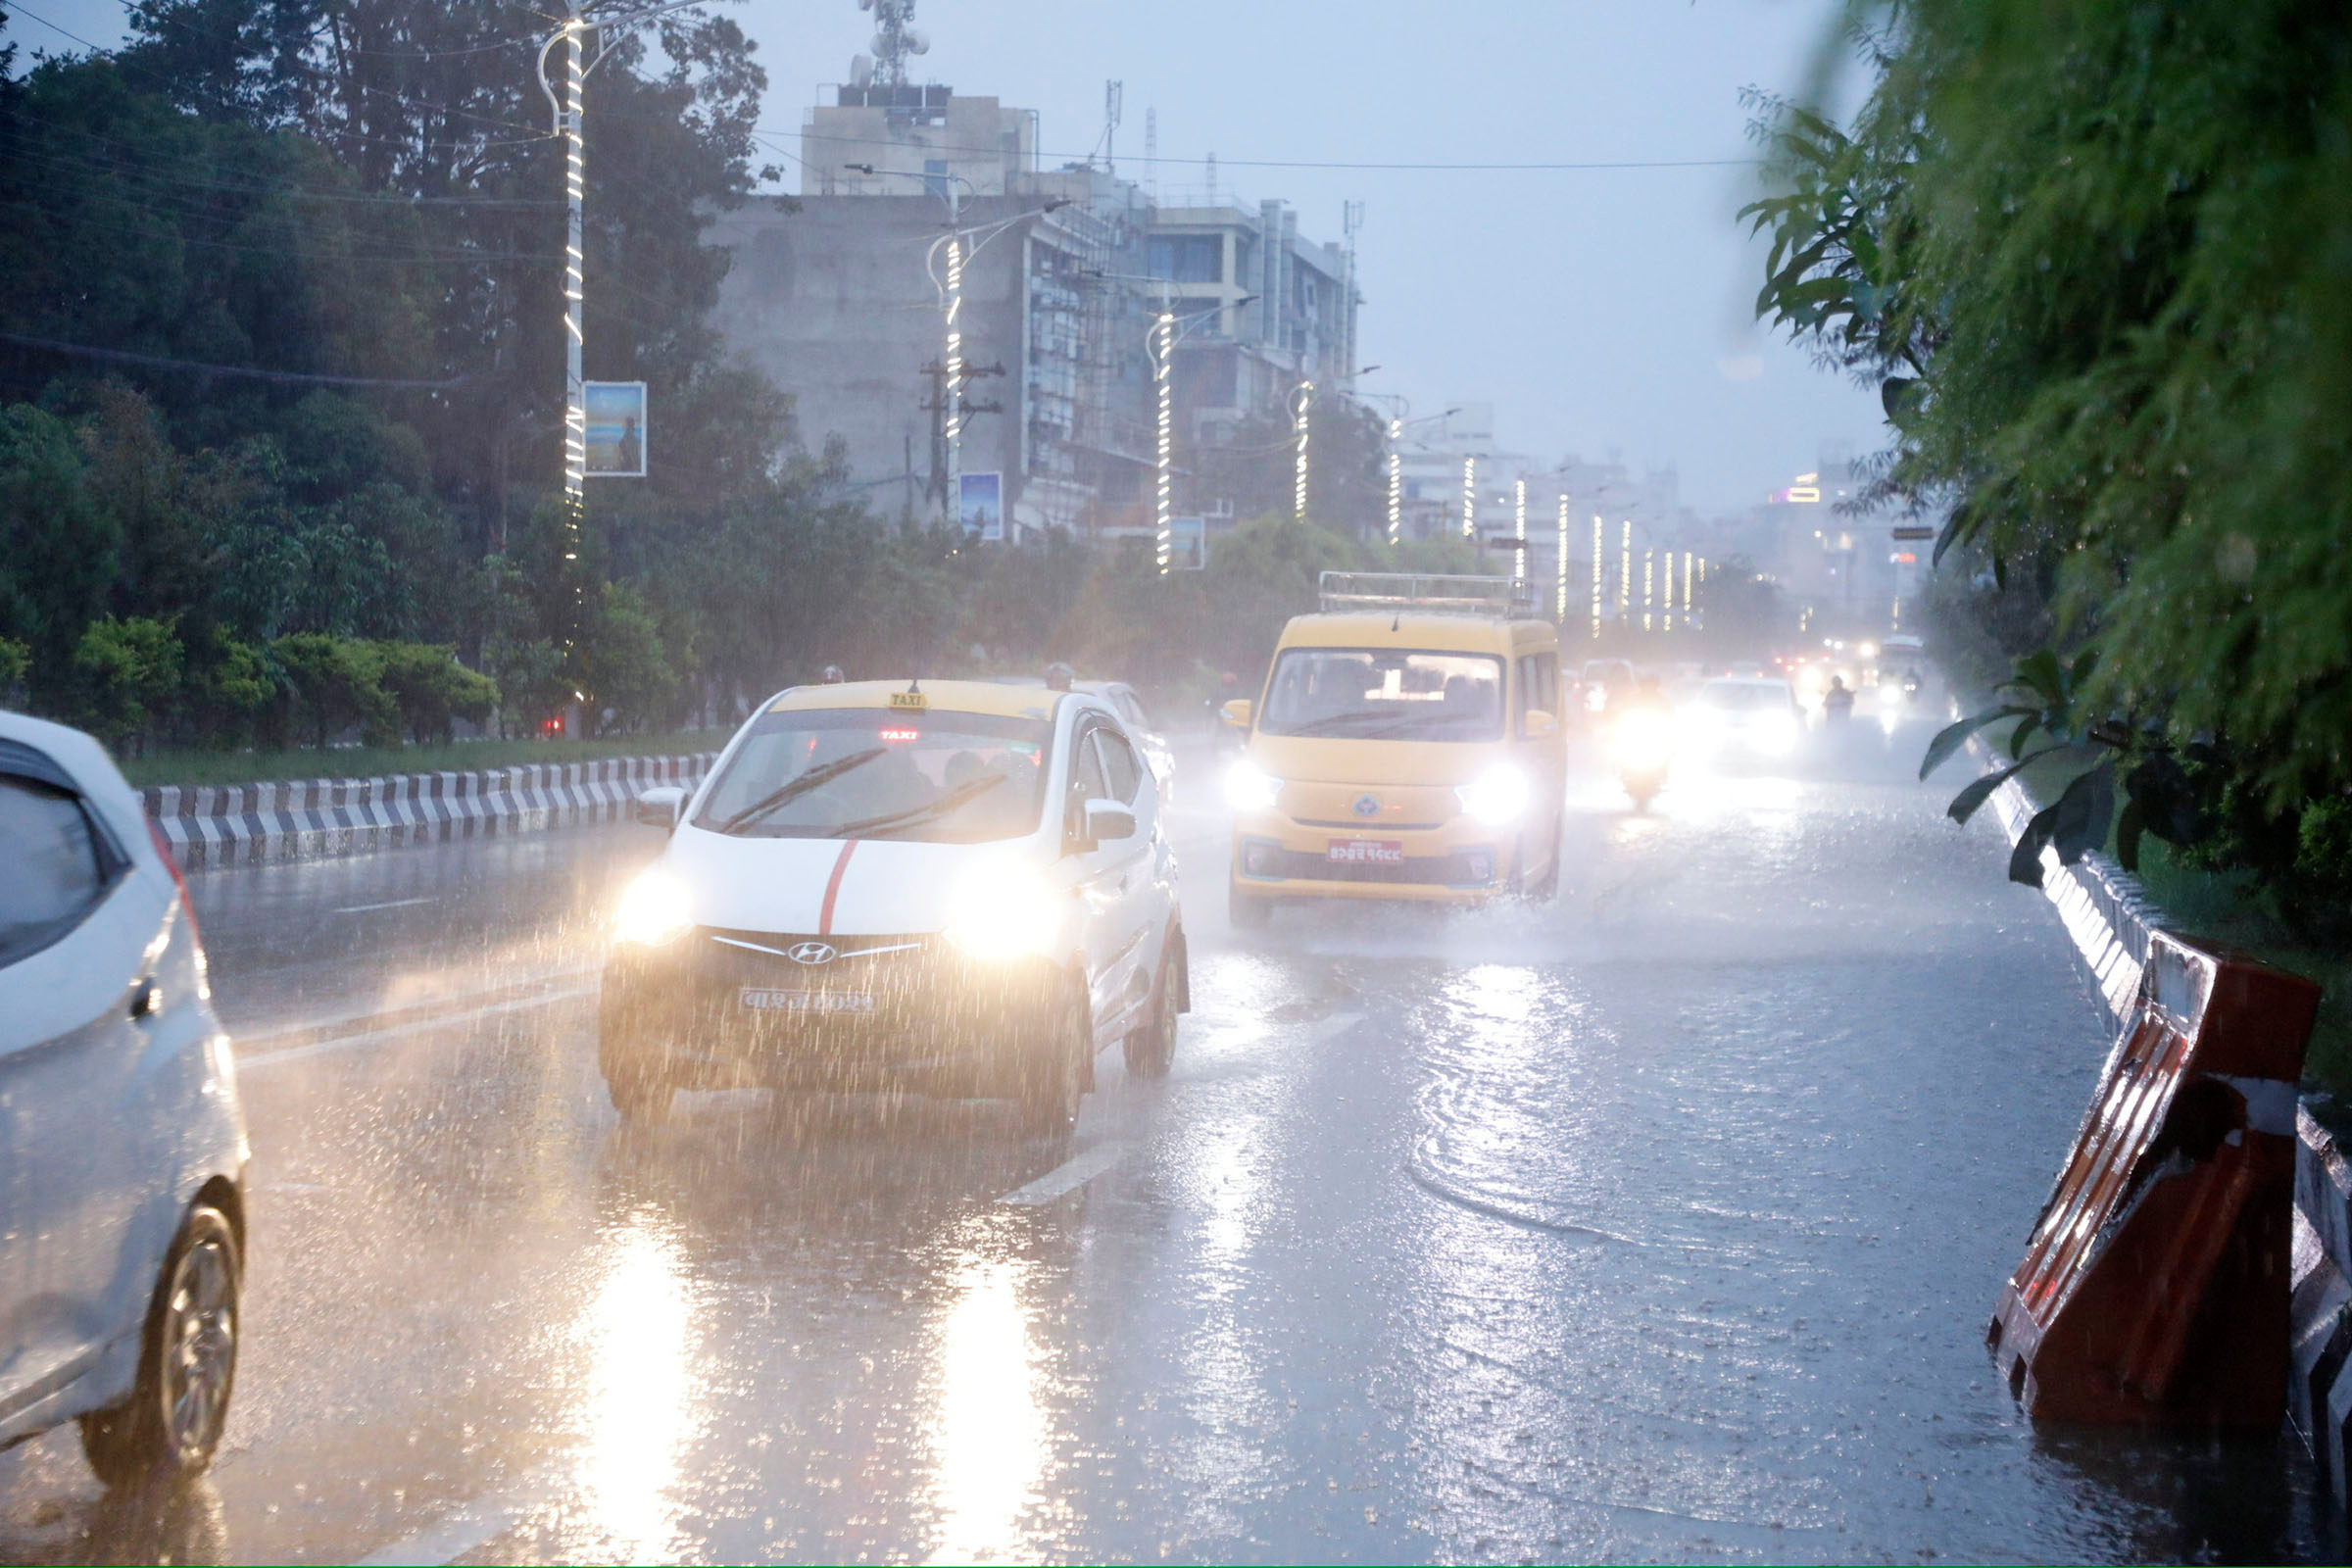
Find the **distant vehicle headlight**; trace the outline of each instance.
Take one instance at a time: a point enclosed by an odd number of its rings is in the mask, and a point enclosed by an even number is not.
[[[1530,792],[1527,778],[1518,769],[1507,764],[1495,764],[1470,783],[1454,787],[1457,798],[1464,812],[1483,824],[1501,825],[1517,819],[1526,808]]]
[[[996,961],[1027,955],[1054,956],[1060,940],[1069,898],[1025,865],[990,859],[974,865],[952,889],[944,934],[958,948],[974,957]]]
[[[1907,694],[1899,684],[1883,682],[1877,688],[1877,702],[1882,709],[1888,710],[1900,709],[1907,700]]]
[[[694,923],[686,890],[675,878],[658,869],[649,869],[633,881],[624,892],[614,914],[614,936],[619,942],[644,946],[660,946],[674,940]]]
[[[1268,810],[1276,804],[1283,783],[1247,760],[1236,760],[1225,775],[1225,794],[1229,805],[1238,811]]]

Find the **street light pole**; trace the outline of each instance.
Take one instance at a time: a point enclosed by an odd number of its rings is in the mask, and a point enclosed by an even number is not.
[[[1400,543],[1402,495],[1401,443],[1404,424],[1400,415],[1391,420],[1389,432],[1390,442],[1387,505],[1387,531],[1389,544],[1393,551]]]
[[[1604,602],[1603,583],[1604,523],[1601,514],[1595,512],[1592,518],[1592,547],[1591,612],[1591,636],[1596,642],[1601,637]]]
[[[1309,410],[1315,384],[1309,379],[1301,382],[1298,390],[1295,414],[1295,429],[1297,446],[1294,519],[1302,522],[1306,519],[1307,507],[1309,424]]]
[[[1464,460],[1463,476],[1463,510],[1462,538],[1475,539],[1476,490],[1476,456],[1466,456]]]

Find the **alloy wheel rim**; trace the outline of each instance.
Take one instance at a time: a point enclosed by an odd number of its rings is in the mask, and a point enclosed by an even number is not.
[[[237,1329],[233,1261],[224,1239],[207,1236],[186,1250],[173,1275],[167,1315],[162,1393],[167,1433],[172,1449],[184,1462],[203,1458],[219,1437],[233,1373]]]

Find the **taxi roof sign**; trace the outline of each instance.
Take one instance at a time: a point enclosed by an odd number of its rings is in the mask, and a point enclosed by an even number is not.
[[[889,693],[889,707],[893,710],[922,710],[928,708],[928,697],[919,690],[910,689],[910,690]]]

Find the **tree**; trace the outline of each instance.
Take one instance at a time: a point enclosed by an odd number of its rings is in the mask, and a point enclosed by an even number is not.
[[[384,659],[372,644],[313,632],[298,632],[277,639],[270,648],[294,691],[302,716],[308,721],[314,746],[322,752],[337,733],[356,724],[366,745],[398,745],[401,715],[397,704],[383,687]]]
[[[2198,0],[2156,8],[2116,0],[1912,0],[1872,9],[1887,29],[1859,35],[1877,85],[1848,135],[1809,113],[1767,106],[1781,187],[1749,212],[1774,242],[1759,310],[1881,391],[1893,436],[1883,492],[1946,520],[1936,554],[1980,546],[1997,591],[2046,598],[2054,645],[2015,669],[2013,749],[2038,729],[2111,754],[2080,778],[2062,853],[2099,841],[2119,776],[2136,828],[2203,837],[2257,801],[2270,825],[2233,834],[2247,864],[2282,868],[2267,845],[2302,845],[2297,820],[2352,784],[2352,562],[2339,547],[2352,518],[2352,12],[2321,0]]]
[[[169,622],[143,618],[119,619],[110,615],[85,626],[74,649],[74,667],[80,690],[79,717],[83,725],[111,745],[121,749],[143,739],[159,720],[161,707],[176,694],[182,676],[183,651],[174,627]]]
[[[487,719],[499,703],[497,682],[459,663],[453,646],[384,641],[373,646],[381,666],[379,681],[399,711],[401,725],[410,739],[419,745],[452,742],[456,717],[478,723]]]

